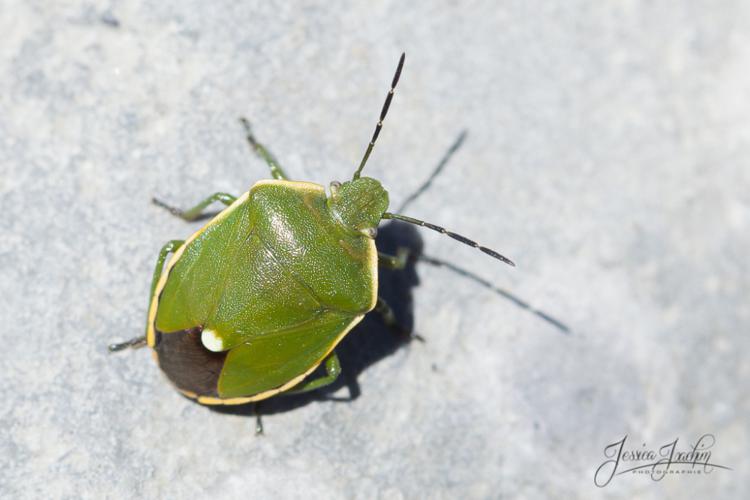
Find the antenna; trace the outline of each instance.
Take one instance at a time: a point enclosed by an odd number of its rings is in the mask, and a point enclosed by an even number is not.
[[[405,53],[402,53],[390,88],[381,111],[380,117],[371,140],[358,168],[353,176],[353,180],[360,178],[360,174],[370,155],[381,130],[384,120],[386,116],[394,94],[395,88],[398,82],[405,60]]]
[[[428,228],[435,231],[446,235],[460,242],[478,249],[486,254],[491,256],[511,266],[515,267],[515,263],[506,257],[491,249],[480,245],[474,241],[461,235],[449,231],[442,227],[414,218],[402,215],[385,212],[382,217],[384,219],[393,219],[398,220]]]

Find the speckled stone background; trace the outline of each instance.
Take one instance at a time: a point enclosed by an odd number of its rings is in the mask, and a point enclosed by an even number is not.
[[[0,4],[0,290],[2,384],[0,388],[0,498],[749,498],[750,344],[750,3],[741,1],[463,1],[459,2],[103,1],[3,0]],[[408,206],[408,213],[462,232],[516,259],[515,270],[430,231],[388,226],[383,245],[408,244],[458,269],[421,260],[402,276],[383,276],[384,294],[400,300],[399,315],[428,340],[400,346],[377,319],[369,320],[342,345],[345,377],[323,394],[281,400],[266,406],[265,436],[255,437],[251,411],[215,412],[177,395],[144,350],[108,355],[106,344],[141,334],[150,276],[159,247],[169,239],[186,237],[201,225],[184,223],[149,203],[154,194],[183,207],[216,190],[239,194],[268,173],[263,163],[249,153],[236,118],[245,114],[293,178],[325,183],[350,176],[364,151],[401,50],[408,59],[390,115],[366,172],[384,182],[396,207],[422,184],[465,129],[466,139],[425,193]],[[603,489],[593,483],[606,446],[627,436],[629,449],[657,448],[676,439],[686,449],[705,433],[715,436],[711,462],[732,468],[699,475],[671,475],[656,483],[645,475],[619,474]],[[543,313],[564,324],[568,332],[544,319]]]

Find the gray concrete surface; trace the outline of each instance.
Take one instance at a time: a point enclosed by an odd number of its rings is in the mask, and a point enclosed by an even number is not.
[[[749,434],[750,184],[750,4],[740,1],[480,1],[444,2],[68,1],[4,0],[0,5],[0,287],[2,387],[0,391],[0,498],[748,498]],[[247,150],[236,118],[245,114],[293,177],[323,183],[349,176],[363,153],[400,51],[408,60],[390,115],[366,172],[388,186],[395,206],[418,187],[464,128],[468,138],[427,192],[410,206],[409,213],[463,232],[517,260],[513,270],[437,234],[420,231],[425,255],[448,260],[567,324],[568,335],[478,282],[443,267],[417,263],[411,317],[427,343],[383,348],[388,333],[373,320],[360,334],[361,369],[322,397],[275,404],[264,420],[266,436],[254,436],[252,415],[216,413],[179,397],[144,350],[108,355],[106,344],[142,333],[151,269],[161,244],[197,230],[149,204],[153,194],[183,206],[215,190],[240,193],[268,172]],[[733,468],[700,475],[671,475],[658,482],[645,475],[619,474],[604,489],[594,486],[594,472],[605,460],[604,447],[627,436],[630,449],[657,448],[676,439],[684,449],[706,433],[715,436],[711,462]],[[360,393],[351,403],[331,400],[348,396],[356,381]]]

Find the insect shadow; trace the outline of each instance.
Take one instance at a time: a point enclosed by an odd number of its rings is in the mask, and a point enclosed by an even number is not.
[[[260,410],[253,404],[234,406],[210,406],[210,410],[224,413],[254,416],[258,414],[268,415],[293,410],[314,401],[329,400],[346,402],[358,398],[361,393],[357,378],[365,369],[395,352],[409,343],[408,339],[395,333],[385,325],[378,315],[370,313],[344,338],[336,348],[343,372],[334,383],[312,392],[271,398],[260,403]],[[415,226],[397,221],[391,221],[379,227],[376,245],[379,251],[393,256],[402,248],[408,249],[410,257],[405,268],[400,270],[379,268],[379,294],[391,307],[399,323],[405,330],[412,331],[414,326],[413,289],[420,284],[415,264],[424,263],[446,269],[473,282],[534,315],[564,334],[572,333],[570,328],[558,319],[536,308],[516,295],[473,273],[455,264],[423,254],[423,240]],[[400,212],[425,192],[463,144],[467,136],[467,130],[462,130],[428,177],[399,207]],[[333,396],[345,385],[348,389],[349,396]],[[324,375],[322,365],[314,373],[311,378]]]

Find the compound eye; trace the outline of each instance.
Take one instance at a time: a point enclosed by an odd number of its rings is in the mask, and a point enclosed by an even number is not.
[[[342,185],[341,182],[337,181],[332,181],[330,184],[330,189],[331,197],[336,197],[337,194]]]

